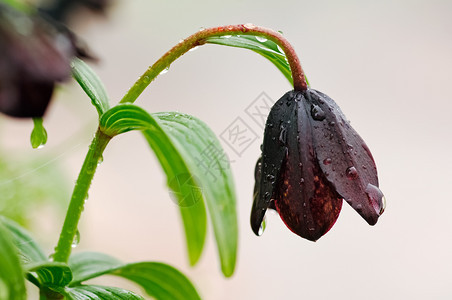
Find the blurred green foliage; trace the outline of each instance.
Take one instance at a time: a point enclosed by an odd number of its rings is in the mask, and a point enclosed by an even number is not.
[[[56,160],[46,155],[38,155],[30,157],[23,155],[16,155],[6,154],[0,147],[0,214],[14,220],[25,227],[29,227],[32,213],[45,204],[51,204],[59,209],[63,209],[64,200],[69,196],[69,188],[65,177]]]

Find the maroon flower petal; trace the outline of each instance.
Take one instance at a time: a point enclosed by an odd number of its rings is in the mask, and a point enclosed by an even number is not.
[[[280,99],[273,107],[268,118],[264,137],[262,162],[256,166],[256,181],[254,202],[251,217],[252,230],[257,234],[267,208],[273,203],[287,227],[295,233],[307,239],[315,241],[327,232],[335,222],[339,214],[342,204],[342,200],[333,187],[326,179],[318,163],[314,149],[311,120],[309,114],[303,103],[305,101],[303,93],[289,92]]]
[[[313,127],[313,145],[320,167],[328,180],[335,189],[370,225],[374,225],[384,210],[383,195],[378,188],[378,182],[376,166],[367,145],[351,126],[335,102],[329,96],[311,89],[306,92],[305,108],[310,111]]]

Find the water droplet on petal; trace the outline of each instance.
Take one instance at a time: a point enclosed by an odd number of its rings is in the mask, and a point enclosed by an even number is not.
[[[323,164],[326,165],[327,165],[331,164],[332,160],[331,158],[326,158],[323,160]]]
[[[322,121],[324,120],[326,116],[323,110],[317,105],[312,105],[311,110],[311,115],[313,119],[318,121]]]
[[[369,200],[371,203],[375,211],[380,215],[384,212],[386,205],[386,200],[383,194],[379,188],[369,183],[367,186],[365,191]]]
[[[200,27],[199,30],[200,31],[204,31],[206,29],[204,27]]]
[[[358,173],[355,167],[352,166],[352,167],[347,168],[346,171],[346,176],[351,179],[354,179],[358,177]]]
[[[232,35],[225,35],[221,37],[228,39],[232,37]]]
[[[267,40],[267,38],[259,36],[257,36],[255,37],[257,41],[262,42],[266,42]]]
[[[270,197],[270,193],[269,192],[265,192],[264,197],[266,199],[268,199]]]
[[[270,174],[269,174],[266,176],[267,180],[272,181],[275,179],[275,176],[274,176]]]
[[[71,245],[72,249],[73,248],[77,247],[80,241],[80,233],[78,229],[77,229],[76,233],[74,237],[74,239]]]
[[[260,225],[260,229],[259,227],[258,234],[259,236],[262,235],[266,228],[266,217],[265,215],[261,224]]]
[[[282,128],[280,134],[279,138],[279,142],[284,145],[286,144],[287,136],[287,132],[285,128]]]

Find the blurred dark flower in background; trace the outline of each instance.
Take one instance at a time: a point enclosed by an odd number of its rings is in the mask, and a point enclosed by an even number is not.
[[[95,12],[100,13],[104,13],[107,7],[111,5],[112,1],[110,0],[55,0],[50,2],[44,7],[40,9],[40,10],[48,15],[55,20],[62,22],[66,22],[70,14],[79,8],[84,6]]]
[[[0,4],[0,111],[14,117],[42,117],[51,98],[55,84],[69,78],[71,73],[70,62],[74,56],[92,58],[87,49],[79,39],[62,23],[58,22],[64,20],[73,6],[70,2],[79,2],[97,10],[102,10],[109,1],[87,1],[53,1],[54,7],[66,7],[60,11],[60,15],[50,9],[48,15],[44,8],[41,13],[36,12],[28,14],[17,10],[5,4]]]
[[[384,197],[378,186],[377,170],[371,154],[365,143],[351,126],[335,102],[325,94],[311,89],[301,92],[292,91],[285,94],[273,107],[267,119],[261,157],[256,165],[254,199],[251,215],[251,225],[254,232],[259,235],[265,213],[268,208],[276,209],[287,227],[301,237],[314,241],[324,235],[334,224],[339,215],[344,199],[371,225],[374,225],[384,210]]]

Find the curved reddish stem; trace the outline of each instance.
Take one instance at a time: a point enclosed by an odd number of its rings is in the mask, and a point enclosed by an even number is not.
[[[237,25],[231,25],[215,27],[201,30],[185,39],[180,42],[167,52],[158,60],[140,77],[119,103],[131,102],[133,103],[142,92],[164,69],[169,67],[172,62],[191,49],[198,46],[205,44],[205,40],[210,37],[215,37],[229,35],[246,35],[261,36],[276,43],[282,50],[285,54],[291,69],[293,81],[294,89],[298,91],[302,91],[308,89],[304,73],[299,60],[292,46],[283,35],[273,30],[251,24],[241,24]]]

